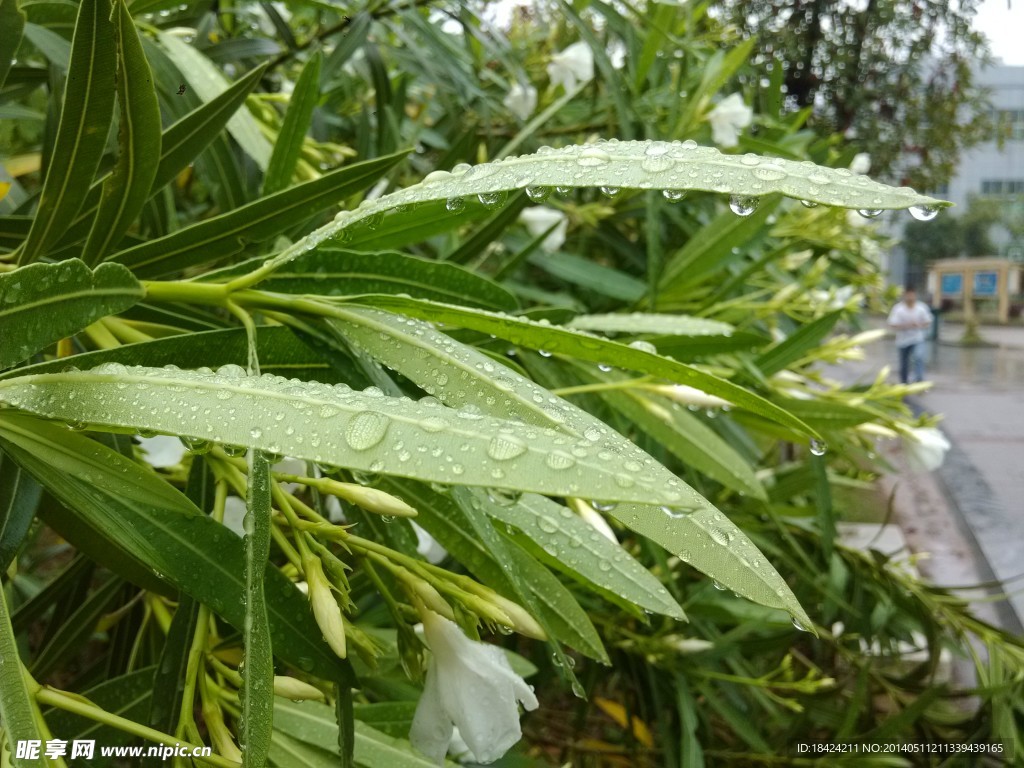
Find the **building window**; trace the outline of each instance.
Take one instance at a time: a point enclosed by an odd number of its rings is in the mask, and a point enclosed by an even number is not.
[[[1024,110],[997,110],[995,115],[996,121],[1000,134],[1011,140],[1024,140]]]
[[[1024,194],[1024,179],[1017,179],[1013,180],[983,180],[981,183],[981,194],[991,196],[1000,196]]]

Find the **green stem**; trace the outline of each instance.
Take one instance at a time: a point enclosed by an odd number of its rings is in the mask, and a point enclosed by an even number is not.
[[[189,303],[223,305],[227,302],[229,291],[227,285],[215,283],[205,283],[186,281],[143,281],[147,299],[154,301],[169,302],[185,302]]]
[[[72,697],[62,691],[45,686],[36,693],[36,698],[39,703],[48,705],[115,728],[155,743],[168,745],[177,744],[184,748],[198,751],[203,748],[189,742],[182,742],[173,736],[148,727],[131,720],[106,711],[94,705]],[[238,768],[239,763],[224,758],[218,755],[211,755],[206,757],[196,756],[191,759],[222,768]]]

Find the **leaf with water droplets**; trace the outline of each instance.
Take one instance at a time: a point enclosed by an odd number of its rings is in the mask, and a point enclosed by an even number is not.
[[[516,527],[537,544],[555,562],[594,585],[649,611],[680,619],[686,618],[683,610],[656,578],[619,545],[607,538],[570,509],[543,496],[525,494],[514,504],[506,506],[491,504],[484,508],[490,516]]]
[[[578,359],[599,363],[613,361],[618,366],[664,378],[694,387],[810,436],[815,436],[816,432],[798,419],[765,399],[742,387],[696,368],[630,345],[580,331],[549,325],[522,317],[464,308],[459,306],[392,296],[373,297],[376,306],[433,321],[446,323],[494,335],[516,344],[538,350],[543,357],[556,352]]]
[[[571,435],[561,431],[483,415],[479,408],[450,409],[431,401],[420,403],[386,396],[378,390],[354,391],[345,386],[290,380],[271,375],[247,377],[230,365],[213,372],[145,368],[111,363],[87,372],[75,371],[7,379],[0,383],[0,401],[49,418],[92,424],[99,428],[144,429],[231,445],[247,445],[272,453],[360,470],[410,477],[431,482],[506,488],[558,496],[589,494],[612,500],[672,504],[683,500],[685,486],[669,473],[654,471],[646,454],[629,444]],[[635,463],[639,470],[624,480],[622,463]],[[572,455],[573,463],[561,461],[561,455]]]
[[[795,199],[854,209],[903,209],[913,207],[944,207],[949,203],[919,194],[906,187],[895,188],[845,170],[822,167],[808,161],[799,162],[783,159],[723,154],[715,148],[699,146],[694,142],[624,141],[613,139],[592,144],[568,146],[479,165],[458,167],[451,172],[435,170],[419,184],[367,202],[355,210],[344,212],[329,224],[275,258],[273,263],[278,266],[366,219],[400,207],[443,200],[450,216],[463,211],[466,198],[485,199],[502,192],[549,187],[597,187],[609,190],[628,189],[698,190],[736,196],[743,202],[738,211],[744,216],[758,206],[754,200],[769,194],[781,194]]]
[[[52,343],[79,331],[102,317],[123,311],[138,302],[143,294],[142,286],[127,269],[120,265],[104,264],[92,271],[80,260],[75,259],[53,264],[34,264],[0,275],[0,326],[4,330],[0,340],[0,370],[21,361]]]
[[[613,314],[603,314],[581,315],[574,318],[568,323],[569,328],[606,333],[653,334],[686,336],[729,335],[735,330],[732,325],[719,321],[683,315],[677,315],[642,313],[617,313]]]
[[[277,293],[335,296],[380,293],[403,294],[443,301],[451,301],[490,309],[513,310],[518,308],[518,301],[509,291],[488,279],[456,264],[421,258],[392,251],[360,252],[342,249],[334,244],[327,244],[297,259],[259,283],[261,289]],[[201,280],[220,282],[246,274],[261,266],[265,259],[258,257],[248,261],[206,274]]]
[[[46,522],[77,548],[140,586],[172,595],[178,589],[205,604],[240,631],[245,627],[243,601],[245,562],[242,542],[235,533],[201,512],[192,502],[146,467],[85,436],[25,414],[0,413],[0,442],[8,453],[61,503],[47,513]],[[274,646],[280,659],[321,678],[351,685],[351,667],[326,645],[301,592],[277,569],[268,565],[265,576],[268,625]]]
[[[263,768],[267,760],[273,727],[274,675],[272,644],[267,617],[264,577],[268,564],[272,523],[270,462],[263,452],[250,450],[248,460],[247,510],[244,525],[245,576],[243,641],[244,663],[241,669],[242,686],[239,692],[241,708],[240,721],[241,743],[243,747],[243,768]]]

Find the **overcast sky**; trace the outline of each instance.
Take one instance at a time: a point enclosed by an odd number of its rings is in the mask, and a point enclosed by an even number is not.
[[[993,54],[1002,59],[1004,64],[1020,66],[1024,64],[1024,42],[1021,37],[1024,30],[1024,0],[1012,0],[1011,4],[1006,0],[983,0],[973,26],[989,38]]]

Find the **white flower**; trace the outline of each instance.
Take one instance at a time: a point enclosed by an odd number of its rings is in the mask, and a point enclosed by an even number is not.
[[[579,82],[586,82],[593,79],[594,71],[593,54],[587,43],[581,41],[571,45],[561,52],[553,55],[551,61],[546,67],[552,86],[562,85],[566,92],[573,91]]]
[[[185,447],[178,437],[165,435],[157,435],[152,437],[139,437],[139,443],[146,455],[147,463],[156,468],[164,468],[174,466],[180,463],[185,453]]]
[[[613,68],[618,69],[622,69],[625,64],[627,53],[626,44],[621,40],[615,39],[607,46],[607,54]]]
[[[933,471],[941,467],[946,453],[951,447],[949,441],[939,429],[931,427],[911,428],[909,435],[904,435],[904,446],[908,462],[912,468],[924,471]]]
[[[721,147],[728,148],[737,146],[739,133],[751,124],[753,113],[752,109],[747,107],[738,93],[734,93],[720,102],[707,114],[707,118],[711,125],[713,141]]]
[[[568,219],[563,212],[546,206],[535,206],[522,211],[519,217],[532,237],[536,238],[553,226],[555,227],[541,243],[541,248],[547,251],[557,251],[565,241],[568,223]]]
[[[679,403],[707,408],[719,408],[732,405],[728,401],[687,385],[677,385],[660,386],[654,389],[660,394]]]
[[[509,110],[521,120],[526,121],[533,113],[537,105],[537,90],[531,85],[524,86],[519,83],[515,83],[509,91],[503,103]]]
[[[871,158],[869,153],[859,153],[854,156],[849,168],[854,174],[866,174],[869,172],[871,165]]]
[[[418,750],[440,765],[452,743],[454,728],[458,730],[474,760],[481,763],[490,763],[498,759],[521,738],[518,703],[522,703],[527,712],[536,709],[539,704],[531,688],[512,669],[503,651],[499,647],[469,640],[456,624],[431,611],[424,611],[424,635],[432,653],[427,672],[424,690],[417,707],[410,733],[410,741]]]
[[[446,550],[424,529],[416,523],[412,522],[412,526],[417,538],[417,552],[429,562],[435,565],[440,563],[448,554]]]

